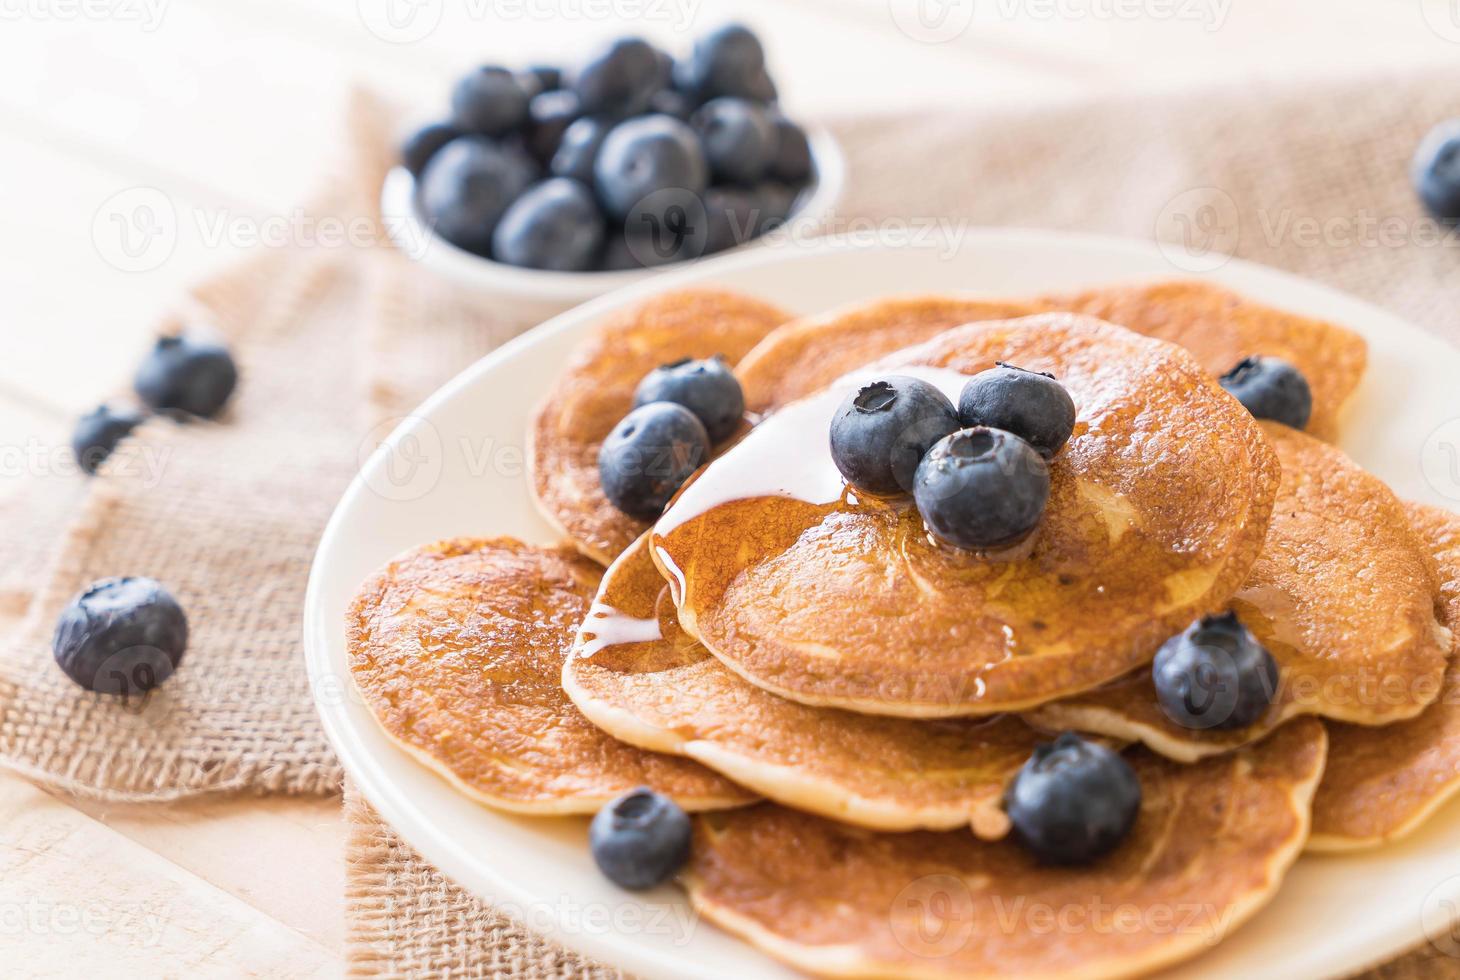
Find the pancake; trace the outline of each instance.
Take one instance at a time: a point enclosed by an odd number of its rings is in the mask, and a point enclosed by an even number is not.
[[[1176,765],[1139,748],[1127,754],[1142,783],[1142,808],[1132,833],[1114,852],[1084,868],[1044,866],[1014,841],[985,842],[961,832],[880,834],[768,804],[695,818],[695,839],[684,883],[698,914],[800,970],[830,976],[1090,978],[1139,975],[1199,954],[1256,913],[1275,893],[1307,837],[1309,802],[1323,769],[1325,738],[1321,723],[1307,718],[1238,753],[1191,766]]]
[[[1042,725],[1076,728],[1140,742],[1183,762],[1230,750],[1259,737],[1293,716],[1310,713],[1365,725],[1383,725],[1415,716],[1438,696],[1451,644],[1449,632],[1436,618],[1437,583],[1427,551],[1411,529],[1404,507],[1380,480],[1358,467],[1337,448],[1275,423],[1262,423],[1284,470],[1264,549],[1231,607],[1273,655],[1279,666],[1279,689],[1266,715],[1249,728],[1232,731],[1186,729],[1169,721],[1160,709],[1148,668],[1105,688],[1039,708],[1030,718]]]
[[[699,290],[664,293],[608,318],[579,347],[564,372],[543,400],[529,431],[528,456],[535,496],[543,515],[584,554],[605,566],[649,526],[617,510],[601,490],[597,459],[602,440],[631,409],[634,388],[653,368],[686,357],[724,356],[732,365],[789,314],[757,300],[723,291]]]
[[[591,721],[620,739],[648,750],[685,755],[777,802],[839,820],[883,830],[972,828],[977,835],[995,840],[1009,831],[1001,800],[1005,786],[1040,742],[1048,740],[1014,716],[926,721],[882,717],[798,704],[761,690],[729,670],[680,629],[668,591],[651,558],[646,535],[611,565],[563,672],[562,687]]]
[[[735,366],[745,394],[748,412],[762,414],[823,388],[848,372],[902,349],[920,344],[949,329],[971,322],[1016,318],[1042,311],[1035,304],[1010,301],[993,301],[937,296],[897,297],[847,306],[823,314],[801,318],[779,327],[758,344]]]
[[[1460,788],[1460,664],[1452,656],[1440,699],[1414,719],[1376,729],[1340,723],[1330,724],[1330,765],[1314,799],[1311,850],[1345,850],[1373,846],[1405,836],[1419,826]],[[1442,621],[1453,631],[1460,627],[1460,517],[1451,511],[1409,503],[1405,507],[1417,535],[1434,556],[1439,573]]]
[[[1144,334],[1183,345],[1213,374],[1222,375],[1248,355],[1262,354],[1280,357],[1297,366],[1307,379],[1313,394],[1313,410],[1306,432],[1330,441],[1336,436],[1344,407],[1360,382],[1367,362],[1366,344],[1360,336],[1338,325],[1272,308],[1205,281],[1190,280],[1108,286],[1073,295],[1044,298],[1044,307],[1094,315]]]
[[[774,414],[686,486],[654,528],[654,560],[670,581],[681,626],[728,666],[758,686],[801,703],[879,714],[925,717],[984,714],[1027,708],[1097,686],[1149,661],[1161,641],[1202,613],[1224,607],[1257,558],[1278,480],[1278,464],[1256,422],[1181,349],[1084,316],[1048,315],[960,327]],[[1042,525],[1020,553],[989,559],[934,544],[906,502],[858,498],[847,492],[829,456],[826,432],[843,392],[880,373],[917,374],[956,393],[965,376],[992,366],[997,359],[1057,375],[1079,407],[1075,434],[1051,464],[1051,498]]]
[[[587,722],[562,692],[558,678],[575,630],[587,611],[601,574],[597,566],[566,548],[542,549],[504,538],[490,540],[462,538],[431,544],[398,557],[365,582],[351,606],[347,624],[349,668],[365,704],[389,738],[468,796],[496,808],[536,814],[592,813],[623,792],[644,784],[668,794],[689,810],[745,804],[753,796],[690,760],[649,753],[620,743]]]

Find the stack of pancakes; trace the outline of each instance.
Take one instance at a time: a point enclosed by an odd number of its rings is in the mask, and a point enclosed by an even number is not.
[[[1365,344],[1345,328],[1271,309],[1205,283],[1173,282],[1002,302],[936,296],[889,300],[795,320],[751,298],[711,291],[666,294],[600,325],[544,401],[531,433],[534,490],[568,544],[548,550],[505,539],[442,541],[398,558],[364,585],[349,620],[352,673],[369,707],[395,741],[481,802],[522,813],[591,813],[625,790],[646,784],[699,813],[684,885],[702,915],[798,968],[834,976],[1113,976],[1147,972],[1207,949],[1268,902],[1300,851],[1374,846],[1408,833],[1460,785],[1460,710],[1447,695],[1453,624],[1460,621],[1460,517],[1402,501],[1330,443],[1365,366]],[[1038,533],[1019,550],[990,558],[936,546],[908,504],[859,498],[840,483],[826,444],[831,413],[854,378],[911,369],[978,373],[998,360],[1057,376],[1078,406],[1076,431],[1051,466],[1051,498]],[[596,453],[644,375],[661,363],[718,354],[735,361],[748,404],[745,431],[696,475],[653,526],[617,512],[598,487]],[[1069,729],[1120,747],[1139,775],[1144,797],[1134,830],[1114,853],[1081,868],[1043,866],[1009,837],[1003,791],[1036,746]],[[1201,616],[1233,609],[1279,662],[1281,685],[1266,715],[1244,730],[1180,728],[1160,711],[1149,671],[1157,647]],[[1307,433],[1256,420],[1213,380],[1246,356],[1281,356],[1305,374],[1315,401]]]

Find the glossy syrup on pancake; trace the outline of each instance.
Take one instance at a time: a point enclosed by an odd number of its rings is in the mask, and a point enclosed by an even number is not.
[[[647,536],[627,549],[610,567],[563,671],[563,688],[589,719],[616,737],[645,749],[688,756],[776,802],[858,825],[888,830],[972,828],[980,837],[997,839],[1010,828],[1001,804],[1005,786],[1040,742],[1049,740],[1016,718],[921,720],[890,718],[798,704],[761,690],[729,670],[680,629],[666,585],[650,558]]]
[[[543,814],[591,813],[621,793],[645,784],[669,795],[691,810],[745,804],[754,796],[690,760],[646,752],[618,742],[585,719],[561,690],[559,677],[575,631],[587,611],[602,571],[568,548],[538,548],[503,538],[449,540],[418,548],[394,560],[364,583],[352,604],[347,621],[348,661],[354,683],[379,726],[401,747],[475,800],[503,809]]]
[[[1297,714],[1315,714],[1365,725],[1384,725],[1417,715],[1438,696],[1452,641],[1449,631],[1436,617],[1435,598],[1439,587],[1427,551],[1412,529],[1405,509],[1383,482],[1361,469],[1337,448],[1275,423],[1262,423],[1284,469],[1267,538],[1246,582],[1233,598],[1232,607],[1279,663],[1279,686],[1268,713],[1254,725],[1234,731],[1186,729],[1168,720],[1159,707],[1149,670],[1142,670],[1101,689],[1043,706],[1030,715],[1037,724],[1080,729],[1143,743],[1183,762],[1227,751],[1260,737]]]
[[[1338,723],[1330,724],[1330,765],[1314,799],[1310,850],[1329,851],[1370,847],[1403,837],[1419,827],[1440,805],[1460,791],[1460,663],[1452,653],[1440,698],[1413,719],[1378,728]],[[1435,507],[1407,503],[1405,509],[1420,540],[1435,558],[1439,577],[1441,619],[1452,632],[1460,628],[1460,515]]]
[[[963,832],[886,834],[862,830],[770,804],[698,817],[691,861],[683,882],[701,915],[794,967],[818,975],[856,977],[1118,977],[1149,973],[1209,949],[1263,907],[1276,892],[1307,837],[1310,798],[1324,768],[1325,736],[1321,722],[1304,718],[1249,749],[1187,767],[1139,749],[1126,753],[1142,785],[1142,806],[1132,832],[1116,850],[1090,865],[1075,868],[1044,865],[1013,840],[985,842]]]
[[[635,387],[654,368],[682,358],[722,355],[733,364],[777,325],[789,318],[785,312],[754,299],[723,291],[697,290],[664,293],[608,318],[580,345],[566,369],[544,399],[530,428],[528,456],[534,492],[541,511],[581,552],[605,566],[649,526],[611,505],[601,487],[596,457],[607,434],[631,409]]]
[[[1173,629],[1225,603],[1255,559],[1277,484],[1277,464],[1257,424],[1180,349],[1090,318],[1048,315],[957,328],[870,371],[918,375],[955,393],[963,378],[1003,360],[1060,377],[1078,404],[1075,435],[1051,464],[1051,496],[1043,524],[1021,552],[992,559],[936,545],[906,502],[858,499],[843,488],[827,448],[827,427],[836,404],[862,374],[773,414],[684,489],[654,529],[654,559],[671,583],[681,624],[729,667],[762,688],[803,703],[880,714],[932,717],[991,713],[1022,708],[1093,687],[1144,663]]]

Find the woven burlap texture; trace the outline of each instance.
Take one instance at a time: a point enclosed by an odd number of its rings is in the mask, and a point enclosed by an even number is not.
[[[864,235],[869,227],[891,238],[930,224],[1032,226],[1167,240],[1173,276],[1211,266],[1224,252],[1296,272],[1363,296],[1451,339],[1460,338],[1451,307],[1460,285],[1460,247],[1421,213],[1406,175],[1413,148],[1431,124],[1460,112],[1460,72],[1428,76],[1380,77],[1271,89],[1259,84],[1011,114],[979,111],[855,118],[832,123],[849,160],[848,193],[824,230]],[[543,944],[449,885],[356,799],[346,807],[350,821],[349,956],[351,970],[364,975],[406,977],[447,971],[454,976],[575,976],[598,969]],[[1386,980],[1460,976],[1456,962],[1426,946],[1374,972]],[[392,345],[426,328],[397,316],[388,322]]]

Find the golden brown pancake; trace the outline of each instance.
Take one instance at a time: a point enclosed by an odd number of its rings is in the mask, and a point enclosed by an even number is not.
[[[920,344],[951,328],[971,322],[1010,319],[1042,311],[1033,303],[982,300],[937,296],[897,297],[847,306],[823,314],[801,318],[779,327],[753,348],[735,368],[744,390],[748,412],[762,414],[820,389],[850,371],[899,350]]]
[[[1279,689],[1270,710],[1257,724],[1236,731],[1186,729],[1168,720],[1158,705],[1149,669],[1139,671],[1105,688],[1041,707],[1030,716],[1040,725],[1075,728],[1143,742],[1162,754],[1185,761],[1227,751],[1261,736],[1294,715],[1311,714],[1367,725],[1383,725],[1417,715],[1438,696],[1452,638],[1436,618],[1435,601],[1438,587],[1426,549],[1412,531],[1403,506],[1380,480],[1361,469],[1337,448],[1275,423],[1262,423],[1284,469],[1264,549],[1231,606],[1279,663]]]
[[[1247,355],[1264,354],[1286,358],[1303,372],[1313,392],[1314,405],[1308,431],[1317,437],[1333,439],[1343,408],[1361,379],[1366,363],[1366,346],[1362,338],[1343,327],[1268,307],[1206,282],[1194,280],[1105,286],[1074,295],[1055,295],[1026,300],[979,300],[937,296],[897,298],[853,306],[786,324],[754,348],[737,367],[751,411],[764,413],[823,387],[841,374],[963,323],[1066,310],[1095,316],[1137,332],[1185,346],[1211,373],[1221,376]]]
[[[771,804],[697,817],[691,863],[683,879],[693,904],[702,916],[797,968],[825,976],[972,977],[1110,977],[1143,974],[1202,952],[1256,913],[1275,893],[1307,837],[1310,799],[1323,769],[1325,738],[1321,723],[1307,718],[1238,753],[1188,766],[1175,764],[1139,749],[1127,754],[1142,784],[1142,807],[1132,833],[1114,852],[1086,867],[1043,866],[1012,839],[990,843],[961,832],[887,834],[865,831]]]
[[[615,509],[602,492],[597,463],[599,448],[610,431],[631,409],[635,386],[654,368],[681,358],[723,355],[732,365],[774,327],[787,320],[789,314],[757,300],[723,291],[699,290],[664,293],[607,319],[578,347],[571,362],[542,402],[529,433],[529,458],[534,492],[542,513],[584,554],[605,566],[649,526]]]
[[[599,582],[600,568],[566,548],[541,549],[508,538],[446,540],[413,550],[391,562],[362,585],[346,621],[350,671],[367,707],[392,740],[472,798],[500,809],[543,814],[590,813],[620,794],[643,784],[662,791],[690,810],[739,805],[754,797],[692,761],[643,751],[618,742],[589,723],[563,694],[559,681],[563,660]]]
[[[762,688],[803,703],[875,713],[924,717],[983,714],[1026,708],[1095,687],[1149,661],[1158,645],[1200,613],[1225,606],[1257,556],[1278,481],[1278,464],[1256,422],[1181,349],[1087,317],[1048,315],[956,328],[868,373],[920,373],[955,390],[968,375],[1004,360],[1059,376],[1077,403],[1077,426],[1068,444],[1051,463],[1051,496],[1042,525],[1020,553],[992,559],[935,545],[905,501],[860,500],[842,489],[827,448],[827,427],[838,402],[856,377],[777,412],[688,484],[654,529],[654,558],[675,591],[680,624],[728,666]]]
[[[1405,836],[1415,829],[1460,788],[1460,664],[1452,657],[1440,699],[1413,719],[1377,729],[1338,723],[1330,724],[1330,763],[1314,800],[1310,850],[1342,850],[1373,846]],[[1453,633],[1460,625],[1460,515],[1444,509],[1409,503],[1404,507],[1419,538],[1435,557],[1440,581],[1440,616]]]
[[[1046,297],[1045,308],[1067,310],[1092,315],[1186,347],[1212,374],[1223,375],[1244,357],[1259,354],[1278,356],[1297,366],[1307,379],[1313,394],[1313,411],[1306,431],[1317,437],[1331,440],[1337,433],[1342,410],[1359,383],[1367,362],[1366,343],[1356,334],[1340,326],[1265,306],[1211,283],[1192,280],[1107,286],[1070,296]]]
[[[651,558],[646,535],[624,552],[609,569],[563,672],[563,688],[589,719],[620,739],[645,749],[688,756],[776,802],[855,824],[886,830],[973,828],[978,835],[995,840],[1009,830],[1002,804],[1003,789],[1044,737],[1012,715],[987,719],[918,720],[882,717],[798,704],[761,690],[729,670],[680,629],[669,593]]]

